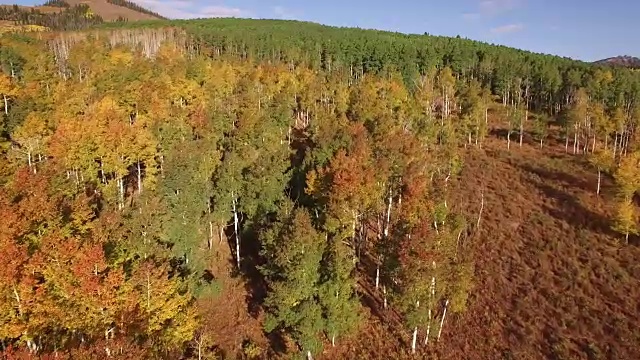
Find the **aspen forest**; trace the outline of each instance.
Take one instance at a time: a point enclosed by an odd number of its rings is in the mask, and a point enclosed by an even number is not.
[[[640,73],[630,69],[602,66],[463,39],[332,27],[294,21],[222,19],[108,23],[86,16],[82,22],[55,32],[3,34],[0,38],[0,303],[0,354],[7,359],[628,359],[640,358],[639,202],[636,194],[640,189]]]

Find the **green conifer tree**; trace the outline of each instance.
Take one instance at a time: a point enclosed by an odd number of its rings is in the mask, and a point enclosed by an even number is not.
[[[322,309],[318,300],[318,291],[320,279],[320,267],[325,241],[324,236],[315,229],[306,210],[293,208],[292,203],[284,203],[278,215],[278,221],[262,234],[263,254],[267,261],[262,270],[267,280],[269,291],[264,303],[267,313],[264,325],[265,330],[270,333],[278,330],[287,331],[294,339],[302,351],[309,358],[320,351],[322,347],[321,335],[323,327]]]

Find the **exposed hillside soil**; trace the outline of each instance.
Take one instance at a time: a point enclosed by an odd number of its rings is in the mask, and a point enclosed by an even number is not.
[[[138,20],[152,20],[157,18],[151,15],[141,13],[131,9],[109,3],[105,0],[64,0],[72,6],[83,4],[87,4],[96,14],[101,16],[106,21],[113,21],[121,17],[125,18],[131,21]]]
[[[540,150],[536,144],[526,144],[521,148],[512,142],[511,151],[506,150],[506,140],[493,138],[486,145],[484,150],[473,149],[468,151],[464,170],[458,184],[460,201],[471,219],[476,219],[480,204],[480,190],[484,189],[485,206],[480,230],[467,241],[467,251],[471,251],[476,261],[475,289],[469,299],[466,313],[449,317],[444,328],[441,342],[435,346],[430,354],[422,353],[414,357],[407,354],[410,335],[393,315],[382,321],[372,311],[370,324],[357,337],[326,353],[325,359],[352,358],[383,359],[425,358],[452,359],[640,359],[640,248],[636,239],[626,246],[620,236],[610,230],[611,207],[614,189],[611,179],[604,179],[602,197],[595,196],[596,175],[580,156],[565,154],[562,146],[550,147]]]
[[[74,6],[82,4],[88,5],[95,14],[101,16],[104,21],[115,21],[120,17],[130,20],[128,21],[147,20],[152,20],[157,19],[157,17],[130,9],[125,7],[112,4],[104,0],[65,0],[70,6]],[[49,6],[36,6],[32,7],[19,5],[20,8],[27,10],[33,8],[43,13],[55,13],[63,11],[64,8]],[[11,7],[14,5],[0,5],[6,7]]]

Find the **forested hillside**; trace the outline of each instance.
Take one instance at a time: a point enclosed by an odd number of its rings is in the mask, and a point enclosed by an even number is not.
[[[290,21],[218,19],[130,24],[126,27],[30,36],[13,34],[0,37],[0,92],[3,102],[0,144],[0,250],[0,337],[3,355],[11,359],[37,355],[64,358],[329,358],[471,358],[637,358],[638,267],[628,260],[637,254],[638,212],[634,197],[640,185],[636,131],[640,120],[640,75],[629,70],[608,68],[461,39],[333,28]],[[571,319],[573,298],[591,326],[584,330]],[[547,170],[543,159],[552,159],[576,176]],[[585,208],[597,202],[610,204],[607,211]],[[534,305],[517,301],[527,294]],[[573,291],[558,299],[557,290]],[[537,303],[545,312],[531,314]]]

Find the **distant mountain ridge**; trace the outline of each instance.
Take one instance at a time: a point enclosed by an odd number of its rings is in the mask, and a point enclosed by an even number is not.
[[[599,60],[594,62],[594,64],[606,65],[619,66],[637,69],[640,68],[640,58],[631,56],[625,56],[620,56]]]

